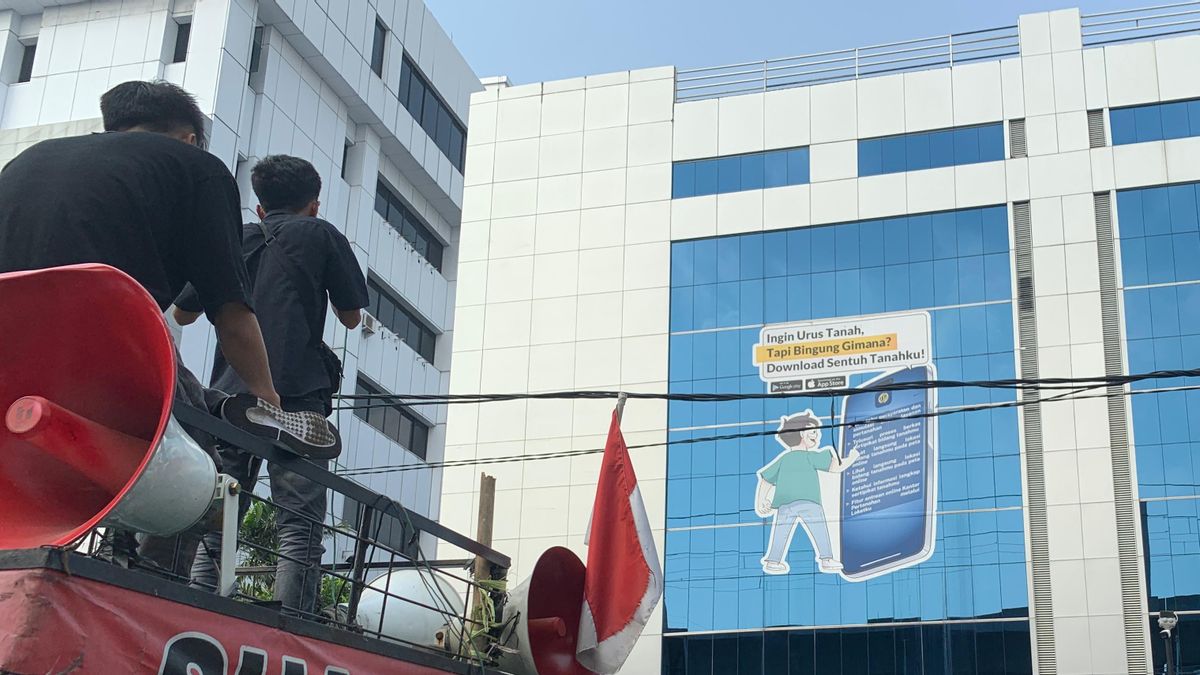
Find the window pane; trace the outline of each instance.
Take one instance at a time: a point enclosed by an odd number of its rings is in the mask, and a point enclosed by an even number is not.
[[[449,156],[452,121],[448,110],[443,106],[439,106],[439,118],[436,143],[441,151],[448,156]]]
[[[24,45],[21,64],[17,81],[19,83],[29,82],[31,78],[36,51],[36,44]]]
[[[1137,142],[1157,141],[1162,139],[1162,126],[1161,115],[1157,106],[1142,106],[1134,109]]]
[[[382,430],[385,435],[393,439],[398,439],[400,431],[402,416],[401,412],[397,409],[393,407],[387,407],[385,411],[384,425]]]
[[[878,175],[882,172],[881,155],[882,148],[880,139],[867,139],[858,141],[858,172],[859,176],[871,176]]]
[[[788,156],[786,151],[774,151],[765,153],[764,160],[764,187],[769,188],[783,186],[788,184]]]
[[[186,58],[190,39],[190,32],[191,26],[189,17],[188,22],[179,24],[177,28],[177,33],[173,56],[173,63],[185,62]]]
[[[978,133],[980,153],[980,161],[996,161],[1004,159],[1005,152],[1004,145],[1004,132],[1002,124],[993,124],[978,128]]]
[[[413,421],[406,415],[401,415],[397,432],[397,436],[392,437],[405,447],[410,447],[413,427]]]
[[[764,185],[764,158],[762,153],[756,153],[741,157],[741,176],[742,184],[741,189],[745,190],[762,189]]]
[[[1137,142],[1136,135],[1136,127],[1133,110],[1128,108],[1123,109],[1114,109],[1110,111],[1110,129],[1113,145],[1127,144]]]
[[[916,133],[907,135],[906,144],[906,155],[907,171],[913,171],[927,169],[931,166],[930,159],[929,134],[923,133]]]
[[[1200,99],[1188,102],[1189,122],[1189,126],[1190,134],[1194,136],[1200,136]]]
[[[419,76],[414,72],[412,76],[409,94],[409,98],[406,106],[410,113],[419,124],[422,120],[423,104],[425,96],[425,85]]]
[[[678,162],[673,165],[672,190],[672,199],[685,198],[695,196],[695,164],[691,162]]]
[[[882,148],[881,155],[881,159],[882,173],[892,173],[904,171],[906,167],[907,151],[905,140],[903,136],[897,136],[880,139]]]
[[[968,128],[964,129],[956,129],[954,132],[955,164],[965,164],[974,163],[979,161],[979,152],[978,133],[975,128]]]
[[[718,192],[723,193],[738,191],[741,189],[741,165],[740,158],[736,157],[725,157],[717,160],[718,174]]]
[[[408,65],[408,61],[406,57],[402,62],[401,71],[397,96],[407,110],[407,101],[409,93],[409,89],[411,84],[411,70]]]
[[[460,127],[456,123],[451,130],[450,147],[448,157],[453,165],[460,171],[460,173],[464,171],[463,155],[464,147],[464,136]]]
[[[1161,105],[1161,118],[1163,138],[1168,139],[1182,138],[1190,135],[1188,117],[1188,104],[1183,101]]]
[[[788,184],[793,185],[806,184],[810,182],[809,149],[806,147],[793,149],[788,151]]]
[[[377,399],[372,399],[372,406],[368,411],[367,423],[381,432],[385,427],[385,423],[386,411],[391,409],[377,405],[382,402]]]
[[[431,140],[436,137],[438,120],[438,109],[439,105],[436,97],[431,90],[427,90],[425,94],[422,116],[422,127]]]
[[[930,135],[930,164],[931,168],[938,168],[951,166],[955,164],[954,145],[954,138],[952,130],[933,131]]]
[[[382,76],[387,34],[387,28],[377,19],[375,23],[374,38],[372,49],[371,68],[377,75]]]
[[[717,160],[702,160],[695,163],[695,195],[699,196],[716,194],[718,185],[717,174]]]
[[[412,439],[408,450],[422,459],[425,459],[427,454],[428,436],[428,428],[418,422],[413,425]]]

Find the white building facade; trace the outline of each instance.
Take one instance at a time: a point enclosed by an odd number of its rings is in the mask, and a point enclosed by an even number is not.
[[[1012,27],[875,48],[689,72],[660,68],[490,89],[472,95],[450,393],[536,393],[582,390],[729,394],[802,393],[802,397],[717,402],[630,400],[622,421],[666,575],[665,595],[624,673],[1149,673],[1165,660],[1154,622],[1160,609],[1180,611],[1183,644],[1196,637],[1190,612],[1200,609],[1200,476],[1192,468],[1200,431],[1191,379],[1169,378],[1077,392],[945,387],[932,394],[823,396],[820,390],[910,379],[967,381],[1117,376],[1200,366],[1198,187],[1200,179],[1200,36],[1186,34],[1200,15],[1187,8],[1082,16],[1077,10],[1025,15]],[[446,468],[440,516],[454,530],[474,532],[480,470],[497,477],[494,547],[513,556],[512,583],[523,581],[547,547],[569,546],[582,556],[600,454]],[[613,401],[549,398],[451,407],[445,458],[479,460],[602,448]],[[822,427],[821,455],[780,455],[801,442],[775,433],[781,419],[809,411]],[[904,429],[854,424],[901,402],[914,425]],[[851,446],[865,449],[858,467],[835,473]],[[775,503],[756,509],[759,480],[773,484]],[[790,520],[799,501],[825,517]]]
[[[330,316],[324,338],[342,356],[345,368],[343,392],[444,394],[448,389],[459,228],[463,189],[463,151],[470,93],[482,89],[475,75],[421,0],[360,0],[332,3],[307,0],[97,0],[82,2],[0,0],[0,164],[39,140],[100,130],[99,95],[128,79],[166,79],[193,92],[211,123],[209,151],[221,158],[237,176],[247,220],[255,219],[250,171],[257,160],[270,154],[292,154],[311,161],[322,176],[321,215],[345,233],[371,283],[370,328],[347,331]],[[347,409],[336,414],[346,449],[333,468],[348,472],[379,466],[417,466],[442,460],[445,410],[378,407],[355,414]],[[426,469],[355,476],[359,480],[424,515],[438,517],[440,472]],[[184,330],[181,347],[186,364],[206,380],[217,341],[204,320]],[[336,501],[331,507],[336,520],[348,515]]]

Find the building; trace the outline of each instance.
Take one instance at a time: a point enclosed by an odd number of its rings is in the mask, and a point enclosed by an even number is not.
[[[421,0],[360,0],[333,4],[308,0],[92,0],[84,1],[0,0],[0,165],[39,139],[100,130],[98,97],[111,86],[133,79],[167,79],[193,92],[211,123],[209,150],[225,161],[238,178],[247,219],[255,218],[249,171],[258,159],[275,152],[310,159],[323,177],[322,216],[346,232],[370,280],[373,319],[364,330],[347,331],[330,318],[324,339],[341,353],[345,367],[344,393],[445,393],[449,387],[450,339],[463,185],[462,173],[469,95],[482,85]],[[352,475],[368,467],[410,465],[439,461],[443,453],[444,409],[379,407],[337,415],[346,448],[336,468]],[[440,505],[440,474],[432,469],[355,476],[358,480],[435,519]],[[211,366],[216,338],[204,321],[185,330],[181,346],[186,362],[204,379]],[[352,518],[355,512],[333,504],[334,516]]]
[[[658,68],[488,89],[472,97],[450,393],[598,390],[687,393],[813,392],[805,398],[711,402],[630,400],[623,427],[634,460],[666,573],[666,595],[624,672],[681,674],[880,673],[1148,673],[1165,659],[1154,621],[1159,609],[1181,610],[1184,673],[1197,666],[1196,598],[1200,596],[1200,475],[1192,458],[1200,436],[1193,379],[1140,380],[1126,396],[1119,386],[1035,393],[973,387],[830,399],[819,392],[886,374],[887,382],[1109,376],[1200,366],[1200,234],[1197,230],[1200,148],[1199,12],[1190,6],[1090,16],[1067,10],[1021,16],[1014,26],[877,47],[692,71]],[[444,480],[443,523],[473,533],[480,470],[497,476],[495,546],[514,557],[513,579],[521,581],[544,549],[563,544],[582,554],[599,455],[449,467]],[[451,407],[446,458],[474,460],[602,448],[612,400],[537,399]],[[777,439],[780,419],[810,410],[820,424],[867,419],[882,409],[918,415],[935,407],[937,418],[825,429],[816,445],[837,449],[773,464],[784,443],[801,449],[800,417]],[[784,540],[798,513],[805,528],[770,552],[773,517]],[[851,454],[849,445],[866,449],[858,466],[833,467]],[[761,506],[760,478],[776,490]]]

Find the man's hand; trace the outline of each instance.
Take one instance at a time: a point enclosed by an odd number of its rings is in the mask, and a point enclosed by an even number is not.
[[[276,406],[280,406],[280,399],[272,383],[268,360],[259,325],[254,315],[246,305],[239,302],[232,302],[222,305],[212,318],[222,352],[229,364],[247,385],[253,395]]]
[[[847,456],[843,461],[844,466],[848,468],[848,467],[856,462],[861,456],[859,451],[856,447],[851,449],[850,453]]]

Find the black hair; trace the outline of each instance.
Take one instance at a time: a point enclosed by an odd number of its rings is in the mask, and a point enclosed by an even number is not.
[[[783,418],[776,434],[783,444],[789,448],[798,446],[803,438],[803,434],[807,429],[820,427],[820,421],[810,412],[806,411]]]
[[[305,207],[319,196],[321,188],[321,179],[319,174],[311,163],[301,158],[287,155],[270,155],[257,162],[252,171],[251,178],[252,187],[264,211],[280,210],[297,211]]]
[[[196,135],[197,147],[206,148],[205,117],[197,104],[195,97],[179,86],[165,81],[128,81],[115,86],[102,95],[100,101],[104,130],[109,131],[123,131],[137,127],[160,133],[169,133],[182,128],[191,128]]]

